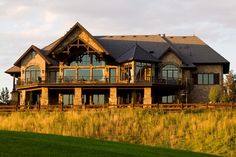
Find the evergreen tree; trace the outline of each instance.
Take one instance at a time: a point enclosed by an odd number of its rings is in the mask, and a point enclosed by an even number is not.
[[[9,91],[7,87],[4,88],[3,87],[0,93],[0,102],[6,104],[8,104],[10,102],[9,99]]]

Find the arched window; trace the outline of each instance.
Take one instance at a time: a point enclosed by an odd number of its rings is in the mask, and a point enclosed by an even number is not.
[[[31,66],[26,69],[26,73],[25,77],[26,83],[32,83],[39,82],[41,81],[40,68],[37,66]]]
[[[162,69],[162,78],[169,80],[175,80],[179,78],[179,68],[176,66],[172,64],[167,64],[169,65],[165,65]]]

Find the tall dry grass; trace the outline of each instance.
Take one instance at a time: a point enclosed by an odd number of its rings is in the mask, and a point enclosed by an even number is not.
[[[42,133],[56,134],[74,136],[90,137],[109,140],[118,141],[156,146],[161,146],[209,153],[230,156],[236,156],[236,111],[232,110],[223,110],[201,111],[193,113],[186,113],[182,112],[178,113],[163,113],[152,111],[142,110],[122,109],[120,110],[86,111],[76,112],[23,112],[17,112],[5,114],[1,113],[0,116],[0,129],[20,131],[26,131]]]

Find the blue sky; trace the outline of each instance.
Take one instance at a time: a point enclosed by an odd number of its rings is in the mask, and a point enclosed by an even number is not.
[[[12,78],[3,72],[11,67],[18,58],[33,44],[41,48],[63,35],[78,21],[93,35],[105,35],[142,34],[157,34],[178,35],[195,35],[199,37],[224,57],[231,62],[231,69],[236,71],[236,65],[234,48],[236,44],[236,1],[234,0],[169,0],[101,0],[97,1],[91,0],[49,0],[0,0],[0,74],[0,87],[8,87],[11,91],[12,87]]]

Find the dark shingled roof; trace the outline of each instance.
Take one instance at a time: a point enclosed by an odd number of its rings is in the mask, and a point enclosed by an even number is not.
[[[167,50],[169,46],[163,38],[162,40],[162,37],[158,35],[129,35],[127,36],[96,36],[94,37],[112,56],[113,57],[116,59],[122,55],[125,52],[136,44],[136,43],[141,47],[148,52],[153,51],[153,54],[151,54],[157,58],[166,50]]]
[[[137,43],[143,49],[148,52],[153,51],[152,55],[159,59],[167,50],[171,48],[176,54],[183,62],[183,67],[190,68],[195,67],[196,64],[223,64],[224,69],[223,70],[226,74],[229,70],[229,62],[223,57],[206,44],[196,36],[171,36],[149,35],[139,35],[135,36],[129,35],[127,36],[95,36],[95,38],[116,60],[125,52],[132,47]]]
[[[142,48],[136,43],[136,44],[127,51],[120,56],[120,57],[115,60],[120,63],[134,60],[137,61],[154,62],[159,62],[159,61],[156,57],[152,56],[150,52],[148,52]]]

